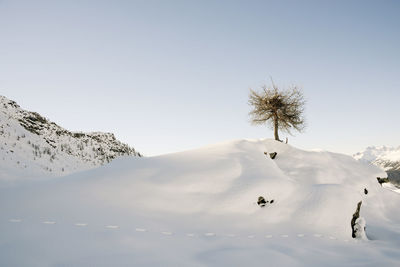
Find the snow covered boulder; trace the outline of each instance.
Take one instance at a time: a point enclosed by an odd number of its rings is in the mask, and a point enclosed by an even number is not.
[[[364,240],[368,240],[365,229],[366,229],[366,222],[364,218],[362,216],[355,221],[354,230],[355,234],[355,238]]]

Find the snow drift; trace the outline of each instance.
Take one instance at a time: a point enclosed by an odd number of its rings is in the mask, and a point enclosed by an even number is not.
[[[397,211],[400,204],[400,196],[380,186],[375,177],[385,175],[384,171],[372,165],[357,161],[349,156],[327,152],[304,151],[273,140],[238,140],[214,145],[195,150],[148,158],[121,158],[99,168],[31,185],[0,189],[1,227],[7,234],[0,244],[0,265],[43,266],[62,264],[77,266],[97,265],[200,266],[263,265],[308,266],[312,265],[336,266],[340,265],[391,266],[400,265],[400,256],[397,252],[400,247],[400,217]],[[352,239],[351,221],[360,200],[362,204],[357,227],[365,228],[361,239]],[[258,196],[275,201],[262,208],[256,204]],[[267,156],[263,152],[278,152],[275,160]]]

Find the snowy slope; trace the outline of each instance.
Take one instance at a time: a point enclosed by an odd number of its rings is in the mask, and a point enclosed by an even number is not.
[[[384,172],[377,167],[359,162],[348,156],[327,152],[304,151],[273,140],[240,140],[210,146],[195,150],[149,158],[124,157],[99,168],[31,185],[0,189],[0,231],[3,235],[0,241],[0,266],[265,266],[400,266],[400,216],[397,211],[400,206],[400,195],[383,188],[376,182],[376,176],[383,176]],[[351,220],[358,201],[362,201],[361,216],[366,220],[366,231],[369,240],[351,238]],[[275,202],[260,208],[256,203],[259,195]],[[262,152],[278,152],[277,157],[273,161]]]
[[[119,156],[127,155],[140,156],[133,148],[116,140],[113,134],[96,132],[90,133],[71,132],[63,128],[34,112],[30,112],[22,109],[14,102],[0,95],[0,185],[7,183],[13,183],[23,180],[34,180],[45,177],[66,175],[75,172],[97,167]]]

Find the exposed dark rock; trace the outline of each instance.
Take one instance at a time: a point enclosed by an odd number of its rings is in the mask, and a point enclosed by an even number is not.
[[[357,218],[358,219],[360,215],[360,210],[362,203],[362,201],[361,201],[357,204],[357,208],[356,211],[353,215],[351,222],[352,233],[352,237],[355,238],[357,237],[357,229],[355,227]]]
[[[268,202],[266,201],[264,197],[260,196],[259,197],[257,203],[260,207],[264,207]]]
[[[382,187],[382,183],[388,183],[389,181],[389,179],[387,178],[383,178],[377,177],[378,182]]]
[[[55,133],[59,136],[63,135],[67,135],[69,133],[65,130],[56,130]]]
[[[85,133],[75,132],[76,133],[72,133],[72,136],[76,138],[81,138],[86,136],[86,134]]]
[[[277,152],[267,153],[269,152],[264,152],[265,155],[269,155],[271,159],[275,159],[276,155],[277,157]]]
[[[27,114],[25,114],[24,119],[29,122],[35,124],[44,124],[48,122],[46,118],[42,117],[42,116],[35,112],[31,112]]]
[[[365,187],[364,189],[364,194],[367,195],[368,193],[368,191]]]
[[[266,200],[264,197],[260,196],[258,199],[257,204],[261,207],[267,206],[265,205],[269,203],[270,204],[274,203],[274,200],[269,200],[271,201]]]

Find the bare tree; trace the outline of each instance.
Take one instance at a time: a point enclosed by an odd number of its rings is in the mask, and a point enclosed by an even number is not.
[[[257,92],[251,89],[248,102],[253,108],[249,114],[251,118],[251,123],[255,125],[264,124],[268,123],[274,131],[275,140],[281,141],[279,138],[278,129],[290,134],[291,127],[300,132],[305,128],[305,121],[303,116],[305,100],[303,95],[297,86],[292,86],[285,90],[280,90],[272,81],[272,87],[262,86],[262,92]]]

